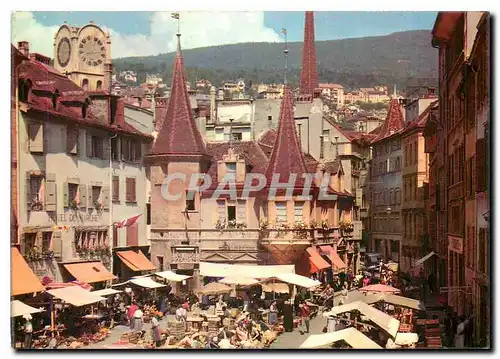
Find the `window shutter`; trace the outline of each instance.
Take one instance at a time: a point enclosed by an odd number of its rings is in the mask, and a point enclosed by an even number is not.
[[[138,246],[138,224],[136,223],[132,225],[127,227],[127,246]]]
[[[91,157],[93,156],[92,151],[92,137],[90,133],[88,131],[86,134],[86,155],[87,157]]]
[[[57,208],[56,203],[56,189],[55,174],[51,173],[47,173],[45,179],[45,207],[46,211],[56,211]]]
[[[131,185],[130,178],[126,178],[126,189],[125,200],[126,202],[130,202],[131,200]]]
[[[109,210],[109,194],[110,190],[108,186],[102,188],[102,199],[103,209],[105,210]]]
[[[84,185],[79,185],[79,190],[80,204],[80,208],[83,209],[87,208],[87,187]]]
[[[65,208],[69,207],[69,191],[68,182],[64,182],[63,185],[63,203]]]
[[[131,180],[131,187],[132,185],[131,194],[132,198],[131,198],[133,202],[136,202],[136,179],[134,178],[132,179]]]
[[[106,160],[108,160],[110,159],[109,148],[109,141],[107,136],[102,139],[103,156],[102,158]]]
[[[62,243],[61,232],[60,232],[57,231],[52,233],[52,250],[54,254],[54,257],[58,258],[62,257]]]
[[[44,139],[43,132],[43,125],[38,123],[39,124],[30,124],[29,127],[29,148],[30,152],[36,152],[38,153],[43,152]]]
[[[26,181],[25,190],[26,196],[27,210],[30,211],[31,209],[31,185],[30,181],[31,177],[30,171],[26,171]]]
[[[485,167],[487,159],[486,156],[486,145],[485,147],[486,142],[484,138],[476,140],[476,192],[481,192],[485,191],[486,187],[486,167]]]
[[[87,194],[88,200],[88,207],[91,211],[94,206],[94,201],[93,196],[92,185],[88,186]],[[83,184],[82,187],[84,186]]]
[[[113,176],[112,183],[112,197],[113,201],[119,201],[119,176]]]

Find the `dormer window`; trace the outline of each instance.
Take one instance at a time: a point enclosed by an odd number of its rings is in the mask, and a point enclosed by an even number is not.
[[[242,133],[232,133],[232,141],[241,141],[242,139]]]
[[[226,178],[230,180],[236,180],[236,162],[226,162]]]
[[[102,81],[98,80],[96,84],[96,88],[97,90],[101,90],[102,88]]]
[[[28,102],[29,100],[29,95],[31,90],[32,84],[30,80],[24,80],[20,79],[18,85],[18,97],[20,102]]]
[[[88,79],[84,79],[82,80],[82,84],[81,86],[83,90],[87,91],[88,89]]]

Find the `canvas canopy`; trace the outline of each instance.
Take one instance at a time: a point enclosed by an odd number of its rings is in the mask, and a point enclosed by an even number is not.
[[[69,287],[51,290],[48,291],[49,294],[57,298],[62,300],[67,303],[76,306],[81,306],[99,302],[106,299],[89,291],[85,290],[78,286]]]
[[[27,263],[24,258],[16,247],[11,247],[11,295],[15,296],[18,295],[37,292],[42,292],[45,288],[37,277]]]
[[[398,332],[395,338],[394,343],[397,345],[409,345],[413,344],[418,343],[419,338],[417,333],[406,333]]]
[[[108,288],[104,289],[91,292],[92,293],[101,296],[111,295],[122,292],[123,291],[113,289],[111,288]]]
[[[398,331],[400,323],[398,320],[379,310],[361,301],[357,301],[352,303],[335,307],[328,312],[322,314],[326,317],[338,315],[342,313],[349,312],[356,310],[373,322],[393,337],[395,337]]]
[[[338,341],[343,340],[353,348],[356,349],[383,349],[383,348],[359,331],[353,327],[348,328],[333,332],[322,334],[309,336],[302,344],[300,347],[302,349],[310,349],[324,347]]]
[[[370,285],[363,287],[358,290],[361,292],[369,292],[388,293],[400,293],[401,291],[397,288],[382,284],[373,284],[375,285]]]
[[[23,316],[24,315],[38,313],[43,311],[42,307],[40,309],[32,307],[18,300],[14,300],[12,301],[11,302],[11,317]]]
[[[292,284],[309,289],[321,285],[321,282],[311,279],[310,278],[293,273],[288,273],[284,274],[280,274],[275,276],[275,278],[281,281]]]
[[[191,276],[186,275],[182,275],[175,273],[171,271],[161,271],[163,272],[158,272],[153,274],[156,275],[168,280],[168,281],[175,282],[180,282],[189,278],[191,278]]]
[[[200,275],[210,277],[217,277],[221,278],[235,276],[247,277],[251,272],[252,278],[257,278],[257,279],[274,277],[280,274],[291,273],[295,273],[295,269],[294,265],[260,265],[256,266],[250,265],[228,264],[222,263],[200,262]]]
[[[425,310],[425,306],[419,301],[414,299],[392,294],[382,293],[374,293],[365,295],[357,291],[353,291],[349,293],[349,299],[344,302],[344,304],[348,304],[357,301],[361,301],[367,304],[371,304],[379,302],[383,302],[398,306],[400,306],[422,311]]]
[[[208,295],[213,295],[225,293],[228,293],[232,291],[231,287],[221,283],[215,282],[213,282],[206,285],[199,290],[200,295],[201,294]]]
[[[286,293],[289,293],[289,287],[287,283],[264,283],[266,284],[262,284],[262,290],[265,292]]]
[[[418,266],[422,264],[427,260],[432,257],[435,253],[433,250],[432,252],[423,257],[417,261],[415,262],[414,267]]]
[[[259,283],[259,281],[253,278],[245,277],[227,277],[222,279],[218,282],[221,283],[231,285],[242,285],[247,286],[254,285]]]
[[[149,288],[151,289],[156,288],[165,287],[165,285],[154,281],[151,278],[147,277],[139,277],[137,278],[133,278],[128,281],[128,282],[145,288]]]

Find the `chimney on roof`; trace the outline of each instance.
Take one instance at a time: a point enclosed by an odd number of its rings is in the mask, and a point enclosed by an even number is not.
[[[19,41],[18,44],[18,50],[25,56],[29,58],[30,57],[29,50],[29,42],[25,41]]]
[[[339,156],[338,143],[338,136],[333,137],[335,138],[336,148],[336,158],[340,157]]]

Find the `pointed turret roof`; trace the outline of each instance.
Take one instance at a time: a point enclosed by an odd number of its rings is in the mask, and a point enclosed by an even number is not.
[[[293,173],[297,174],[297,183],[301,179],[303,174],[308,172],[299,140],[296,131],[294,120],[293,111],[292,94],[289,87],[285,86],[283,99],[281,103],[277,134],[276,138],[269,161],[266,172],[267,183],[270,184],[274,173],[280,174],[280,183],[287,182],[290,174]]]
[[[404,119],[399,102],[397,98],[393,97],[390,102],[388,113],[385,121],[381,127],[376,138],[371,142],[374,143],[380,141],[404,129],[405,125]]]
[[[208,155],[201,135],[194,121],[185,79],[183,60],[179,41],[176,55],[174,61],[171,90],[164,118],[160,120],[161,126],[156,140],[153,146],[152,155]]]
[[[312,11],[306,11],[305,14],[304,41],[302,56],[302,62],[300,84],[300,95],[312,95],[314,89],[318,88],[318,78],[316,66],[315,36],[314,33],[314,19]]]

